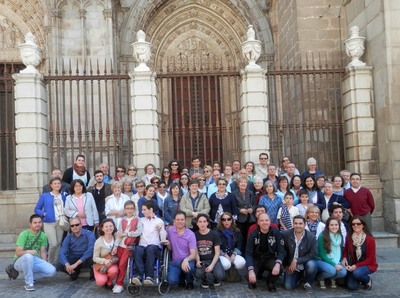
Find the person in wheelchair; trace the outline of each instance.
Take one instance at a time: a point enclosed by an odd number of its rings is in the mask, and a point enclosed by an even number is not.
[[[168,271],[168,281],[170,285],[177,285],[184,286],[186,281],[186,289],[191,290],[194,288],[193,283],[193,277],[197,252],[196,238],[194,233],[186,227],[186,213],[178,210],[174,217],[174,225],[167,230],[168,240],[164,243],[171,252],[172,250],[172,260],[169,264]]]
[[[126,270],[130,255],[131,255],[133,247],[137,242],[138,238],[141,234],[142,230],[142,226],[140,222],[138,217],[135,216],[135,202],[129,200],[124,203],[124,212],[126,216],[120,221],[118,227],[118,231],[116,234],[117,255],[119,260],[118,265],[118,269],[119,269],[116,282],[116,285],[113,290],[113,293],[117,294],[121,293],[124,289],[124,279],[126,274]]]
[[[196,238],[198,252],[196,262],[196,266],[195,275],[196,279],[202,280],[201,287],[213,290],[220,284],[220,281],[224,279],[225,275],[224,269],[219,259],[220,253],[220,247],[221,241],[219,235],[214,231],[209,228],[210,219],[208,215],[200,213],[197,217],[197,225],[199,229],[195,234]]]
[[[157,217],[154,213],[155,206],[152,201],[145,201],[142,206],[142,212],[144,216],[140,220],[142,227],[142,233],[140,237],[139,244],[134,250],[135,268],[135,274],[132,280],[133,285],[142,286],[142,280],[145,285],[154,285],[154,268],[155,260],[160,257],[162,243],[164,243],[166,239],[166,232],[163,220]],[[146,278],[143,280],[143,275]]]

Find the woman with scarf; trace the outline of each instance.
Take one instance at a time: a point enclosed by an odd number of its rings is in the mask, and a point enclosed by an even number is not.
[[[318,278],[320,285],[320,289],[326,289],[325,283],[325,279],[331,278],[331,287],[336,289],[336,279],[345,277],[347,273],[346,268],[341,264],[342,256],[342,250],[343,238],[341,234],[340,227],[340,220],[334,217],[329,217],[326,222],[325,230],[320,235],[318,239],[318,247],[319,259],[317,260],[318,272]]]
[[[219,222],[221,216],[224,212],[228,212],[232,214],[236,218],[238,213],[237,208],[236,200],[235,196],[227,191],[227,180],[223,177],[219,177],[221,178],[216,179],[216,184],[219,190],[210,196],[209,202],[211,207],[210,214],[211,224],[212,228],[215,228]]]
[[[366,223],[360,216],[354,216],[351,220],[350,230],[347,236],[344,252],[344,257],[342,263],[346,268],[348,272],[347,283],[348,290],[357,290],[360,283],[363,285],[365,290],[371,290],[372,286],[372,280],[369,275],[375,272],[378,267],[376,260],[376,242],[374,237],[372,236]]]
[[[82,180],[82,181],[86,187],[87,186],[89,181],[90,181],[90,175],[88,171],[86,170],[85,165],[85,156],[81,154],[78,154],[76,158],[74,163],[72,167],[68,168],[64,173],[61,181],[71,184],[73,180],[78,179]]]
[[[241,231],[237,228],[234,220],[231,213],[227,212],[224,212],[221,217],[216,229],[217,233],[218,233],[221,240],[220,251],[220,255],[219,259],[225,271],[230,269],[232,265],[238,270],[244,268],[246,262],[242,255],[241,249],[243,240]]]
[[[307,229],[316,236],[317,240],[319,236],[325,228],[325,224],[320,221],[320,211],[318,207],[316,206],[309,206],[306,212],[306,229]]]

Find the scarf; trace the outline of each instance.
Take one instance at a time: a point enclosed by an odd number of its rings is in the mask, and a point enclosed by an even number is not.
[[[329,234],[331,242],[331,252],[327,254],[328,258],[334,262],[335,264],[339,264],[341,256],[341,251],[342,237],[340,233],[341,232],[339,232],[335,234],[330,232]]]
[[[308,221],[307,220],[307,225],[311,233],[313,233],[313,235],[316,235],[317,231],[318,223],[319,225],[319,220],[318,220],[314,222]]]
[[[81,176],[85,175],[86,171],[86,170],[85,166],[77,166],[74,162],[73,166],[73,170],[77,173],[77,175]]]
[[[233,249],[233,244],[234,234],[232,229],[223,229],[222,231],[223,235],[226,239],[227,240],[226,249],[228,251],[232,251]]]
[[[353,244],[356,248],[356,257],[359,261],[362,256],[362,252],[361,248],[363,244],[364,243],[366,238],[366,235],[363,231],[360,235],[356,235],[355,233],[352,234],[352,238]]]

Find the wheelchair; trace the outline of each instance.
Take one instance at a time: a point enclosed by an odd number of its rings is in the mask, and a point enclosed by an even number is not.
[[[154,265],[154,283],[153,287],[157,285],[158,293],[161,295],[166,295],[170,290],[171,286],[169,285],[167,277],[168,273],[168,265],[170,261],[170,252],[167,248],[163,246],[160,258],[157,258]],[[132,283],[132,280],[135,275],[134,268],[135,261],[134,260],[134,253],[133,250],[128,262],[127,269],[127,273],[126,275],[128,279],[128,283],[127,290],[131,295],[136,296],[140,295],[143,290],[144,285],[136,285]]]

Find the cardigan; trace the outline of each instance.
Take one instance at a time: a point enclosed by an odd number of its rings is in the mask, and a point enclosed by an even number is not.
[[[99,223],[99,216],[94,199],[91,193],[90,193],[85,192],[83,197],[83,201],[84,211],[86,217],[86,221],[89,226],[94,226],[94,225]],[[66,198],[65,209],[64,207],[65,213],[68,217],[74,218],[78,216],[78,211],[76,203],[75,203],[72,195],[70,195]]]
[[[376,244],[375,240],[373,236],[367,234],[364,244],[362,246],[362,251],[365,255],[365,259],[357,262],[356,256],[355,249],[352,238],[349,233],[346,238],[346,242],[344,251],[343,256],[344,258],[349,259],[349,254],[354,261],[354,265],[358,268],[362,266],[366,266],[373,272],[377,271],[378,265],[376,259]]]

